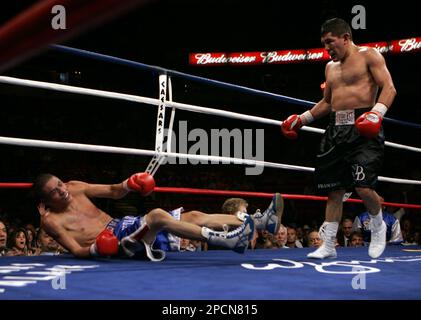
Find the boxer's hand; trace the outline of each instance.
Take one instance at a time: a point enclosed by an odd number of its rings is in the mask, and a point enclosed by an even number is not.
[[[138,192],[143,196],[147,196],[153,192],[155,187],[155,181],[153,177],[149,173],[143,172],[142,173],[138,173],[134,174],[129,178],[125,181],[123,183],[124,188],[129,191],[134,191]]]
[[[97,237],[95,243],[91,245],[90,250],[91,257],[92,256],[112,256],[117,254],[119,249],[119,242],[117,238],[113,233],[112,231],[108,230],[103,230]]]
[[[42,202],[40,202],[37,207],[39,212],[41,216],[45,216],[49,211],[49,209],[44,206],[46,205]]]
[[[381,115],[377,112],[373,111],[370,111],[363,114],[356,120],[355,124],[356,128],[360,135],[369,138],[376,138],[381,128],[382,119],[383,119]]]
[[[298,135],[298,131],[300,130],[302,126],[307,125],[314,121],[314,118],[310,110],[306,111],[300,115],[295,114],[290,116],[284,121],[283,122],[281,126],[281,129],[285,137],[291,139],[296,139]]]
[[[303,125],[299,115],[295,114],[290,116],[285,120],[284,120],[281,126],[281,129],[284,136],[289,139],[296,139],[298,135],[298,132]]]

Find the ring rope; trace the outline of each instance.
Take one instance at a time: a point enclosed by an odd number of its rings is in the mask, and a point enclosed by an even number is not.
[[[235,196],[267,198],[273,198],[274,193],[253,192],[241,191],[220,190],[210,189],[187,188],[169,187],[155,187],[154,192],[163,193],[193,194],[209,195],[224,196]],[[290,194],[282,194],[282,197],[286,199],[297,200],[320,201],[325,201],[329,198],[321,196],[304,195]],[[417,209],[421,209],[421,205],[413,204],[400,203],[386,202],[382,202],[383,205],[387,206],[403,208]],[[348,198],[343,202],[358,203],[364,203],[361,199]]]
[[[0,83],[33,87],[57,91],[95,96],[106,98],[118,99],[122,100],[159,106],[161,100],[146,97],[101,90],[84,88],[52,83],[2,76],[0,76]],[[170,107],[174,107],[181,110],[202,113],[236,119],[279,126],[282,124],[282,121],[242,114],[234,112],[192,105],[170,101],[166,101],[166,104]],[[412,151],[421,153],[421,148],[385,141],[385,145],[390,147]],[[302,130],[310,132],[320,133],[324,133],[325,130],[308,126],[304,126]]]
[[[146,64],[134,61],[94,52],[60,45],[51,45],[50,47],[55,50],[78,56],[130,67],[137,69],[146,70],[158,73],[164,72],[170,76],[176,76],[201,83],[206,83],[214,85],[218,87],[233,89],[235,91],[244,93],[244,92],[284,102],[288,102],[292,104],[300,105],[308,107],[312,107],[317,103],[310,101],[291,97],[283,95],[276,94],[269,92],[238,85],[216,80],[197,76],[159,67]],[[384,117],[384,121],[402,125],[418,129],[421,129],[421,125],[420,124]]]
[[[165,72],[171,76],[176,76],[193,81],[213,84],[218,87],[234,89],[235,91],[246,92],[260,96],[267,97],[284,102],[288,102],[305,106],[311,106],[315,104],[310,101],[285,96],[243,86],[232,84],[217,80],[197,76],[173,70],[167,69],[161,67],[148,65],[143,63],[107,55],[89,51],[60,45],[51,45],[50,47],[58,51],[74,55],[112,63],[130,67],[137,69],[151,71],[155,73],[160,73]]]
[[[156,151],[140,149],[126,148],[98,145],[63,142],[40,140],[18,138],[0,137],[0,144],[16,145],[20,146],[35,147],[82,151],[122,154],[137,155],[153,156],[157,154]],[[284,164],[262,161],[227,157],[204,155],[185,154],[181,153],[167,152],[162,152],[161,155],[172,158],[180,158],[215,162],[230,163],[255,166],[261,166],[273,168],[309,172],[314,172],[314,168],[308,167]],[[421,181],[417,180],[403,179],[378,176],[378,180],[388,182],[406,184],[421,185]]]
[[[240,191],[222,190],[208,189],[190,188],[168,187],[157,187],[154,188],[154,192],[162,193],[188,194],[221,196],[240,197],[273,198],[274,193]],[[296,200],[317,201],[326,201],[328,197],[304,195],[290,194],[282,194],[282,197],[286,199]],[[31,183],[0,183],[0,189],[5,188],[24,189],[31,188],[33,184]],[[421,205],[404,203],[382,202],[383,205],[393,207],[413,209],[421,209]],[[356,203],[363,203],[361,199],[348,198],[345,202]]]

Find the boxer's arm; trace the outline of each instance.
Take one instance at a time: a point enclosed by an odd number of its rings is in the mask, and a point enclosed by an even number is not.
[[[331,90],[330,86],[326,80],[326,85],[323,94],[323,98],[310,109],[304,112],[300,115],[295,114],[291,115],[286,119],[282,122],[281,127],[282,132],[285,137],[289,139],[296,139],[298,135],[299,130],[304,126],[311,124],[315,120],[323,117],[331,112]],[[328,70],[329,63],[326,67],[325,75],[327,80]]]
[[[74,186],[74,189],[78,190],[84,193],[87,197],[92,198],[102,198],[119,199],[124,197],[129,192],[123,187],[123,183],[106,185],[104,184],[91,184],[79,181],[70,181],[69,186]]]
[[[143,172],[134,174],[130,177],[124,181],[118,184],[105,185],[101,184],[89,184],[84,182],[78,181],[72,181],[68,183],[69,187],[74,185],[74,190],[82,191],[87,197],[92,198],[104,198],[119,199],[125,196],[128,192],[133,191],[139,192],[142,196],[146,196],[153,192],[155,185],[154,178],[150,174],[145,172]]]
[[[90,247],[81,247],[77,241],[68,234],[66,230],[51,219],[43,219],[42,226],[48,235],[49,234],[55,240],[63,247],[69,251],[75,256],[81,258],[90,258]]]
[[[394,86],[392,78],[386,65],[384,57],[376,50],[372,48],[368,48],[366,54],[366,60],[371,74],[375,82],[379,87],[381,91],[377,102],[382,104],[389,108],[392,104],[396,95],[396,90]],[[381,115],[384,116],[384,114]]]
[[[314,119],[319,119],[327,115],[331,112],[331,107],[330,103],[327,102],[325,98],[323,98],[317,103],[316,104],[310,111]]]
[[[327,82],[327,80],[329,76],[329,70],[330,64],[326,64],[325,75],[326,80],[325,84],[325,87],[323,93],[323,97],[310,111],[314,119],[319,119],[327,115],[331,112],[332,107],[331,106],[331,100],[332,94],[331,87],[328,80]]]

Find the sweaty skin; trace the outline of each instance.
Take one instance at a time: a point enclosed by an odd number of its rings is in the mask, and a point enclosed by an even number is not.
[[[396,93],[391,76],[386,66],[383,56],[376,50],[372,48],[362,47],[357,46],[348,37],[337,37],[329,33],[322,37],[321,41],[331,56],[333,60],[326,65],[325,73],[326,81],[326,86],[324,90],[324,97],[311,110],[312,115],[316,118],[320,118],[332,111],[355,109],[371,107],[375,104],[378,91],[380,87],[381,91],[378,101],[389,107],[392,103]]]
[[[97,235],[104,230],[112,218],[93,204],[89,198],[102,198],[119,199],[125,196],[128,192],[123,183],[110,185],[90,184],[79,181],[71,181],[65,184],[58,178],[54,176],[43,186],[43,191],[47,200],[39,204],[38,209],[41,216],[41,227],[61,245],[77,257],[90,257],[90,247],[96,240]],[[183,212],[179,221],[175,219],[167,212],[158,208],[152,210],[143,217],[150,229],[142,239],[147,243],[151,244],[155,239],[157,233],[162,230],[166,230],[176,236],[197,240],[206,240],[202,234],[202,226],[222,230],[224,225],[238,227],[243,223],[235,215],[217,214],[208,214],[198,211]]]
[[[54,205],[47,207],[42,202],[39,206],[39,210],[41,215],[41,224],[47,233],[53,235],[58,242],[77,256],[85,257],[89,256],[89,246],[94,243],[96,237],[107,225],[113,218],[95,206],[88,197],[88,195],[99,197],[103,196],[106,197],[113,194],[113,185],[89,185],[83,182],[75,181],[64,183],[55,176],[45,185],[44,190],[51,197],[51,201]],[[121,188],[115,188],[115,197],[120,196],[120,193],[127,193]]]

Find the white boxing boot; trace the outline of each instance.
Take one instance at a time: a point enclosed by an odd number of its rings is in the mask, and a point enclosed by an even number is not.
[[[320,259],[331,258],[336,258],[337,256],[335,246],[336,240],[336,236],[339,224],[338,222],[326,222],[326,220],[320,228],[319,233],[322,240],[323,240],[323,244],[316,250],[312,252],[307,255],[308,258]]]
[[[213,230],[206,227],[202,227],[202,234],[207,240],[207,242],[213,245],[222,246],[229,248],[238,253],[244,253],[248,247],[249,243],[253,236],[254,228],[254,223],[251,217],[247,216],[243,224],[231,231],[226,230],[222,232]]]
[[[368,252],[371,258],[378,258],[382,254],[385,249],[386,245],[386,235],[387,227],[383,219],[381,210],[376,216],[370,215],[370,221],[371,239]]]
[[[280,193],[275,193],[272,198],[271,202],[267,209],[262,213],[257,211],[253,216],[254,223],[257,230],[266,230],[270,233],[275,235],[278,233],[281,223],[284,207],[284,202],[282,197]]]

